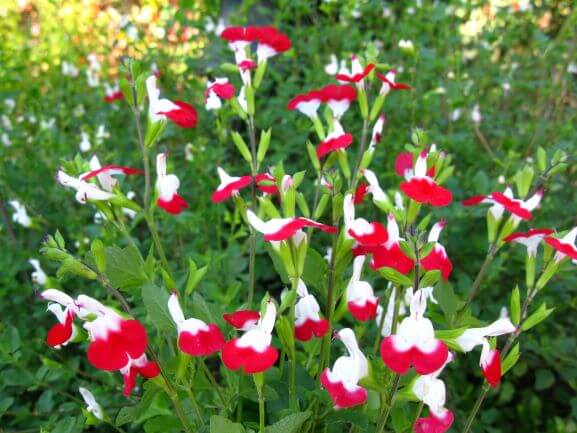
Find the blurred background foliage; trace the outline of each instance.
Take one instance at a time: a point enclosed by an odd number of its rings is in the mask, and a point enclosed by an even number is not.
[[[138,166],[140,161],[131,114],[122,101],[106,104],[104,85],[116,82],[124,55],[141,59],[152,71],[159,71],[161,85],[170,96],[191,102],[199,109],[200,123],[195,130],[169,129],[160,146],[169,151],[191,207],[177,218],[161,216],[162,235],[170,256],[174,250],[183,282],[190,257],[201,266],[210,265],[202,286],[203,295],[210,301],[229,302],[246,280],[245,231],[231,207],[210,205],[210,194],[218,183],[215,168],[221,164],[234,174],[245,170],[230,139],[230,130],[243,128],[227,110],[216,115],[203,109],[205,80],[228,75],[238,84],[223,64],[233,56],[217,34],[223,24],[271,23],[290,36],[294,49],[272,61],[257,100],[257,128],[273,128],[269,163],[283,162],[288,173],[305,169],[305,142],[311,133],[307,120],[285,108],[293,95],[335,81],[325,70],[334,55],[339,63],[354,53],[376,58],[383,67],[397,68],[399,81],[411,84],[413,91],[389,96],[385,107],[386,127],[373,167],[385,187],[397,187],[393,158],[406,144],[414,127],[422,128],[444,151],[454,155],[456,174],[448,185],[458,200],[512,183],[517,172],[542,147],[550,158],[559,149],[574,157],[577,140],[577,13],[572,0],[409,1],[196,1],[3,0],[0,4],[0,245],[0,431],[31,431],[70,432],[84,429],[77,386],[89,382],[103,405],[113,411],[123,405],[118,377],[89,369],[78,349],[48,350],[43,340],[52,318],[37,299],[28,258],[36,258],[42,237],[60,228],[71,249],[86,253],[90,239],[99,236],[108,244],[123,244],[85,206],[81,206],[53,180],[61,161],[97,154],[102,162]],[[475,432],[577,432],[577,296],[575,267],[551,283],[544,299],[556,308],[554,315],[524,338],[522,360],[486,404]],[[487,251],[483,209],[464,209],[456,203],[438,213],[449,221],[444,242],[455,266],[452,281],[456,294],[466,293]],[[475,305],[477,316],[488,320],[498,315],[516,281],[523,281],[523,248],[506,249],[492,266]],[[533,226],[564,229],[577,224],[577,164],[571,164],[546,184],[546,194]],[[449,405],[457,411],[456,432],[477,394],[480,379],[475,355],[462,359],[446,372]],[[282,288],[266,254],[258,255],[258,286],[264,291]],[[49,277],[49,285],[98,294],[97,286],[75,278],[61,283]],[[25,228],[12,219],[11,199],[26,205],[33,226]],[[358,136],[361,120],[348,113],[344,126]],[[158,421],[143,424],[145,432],[170,431]],[[56,271],[52,263],[41,260],[48,275]],[[132,231],[145,230],[140,221],[134,220]],[[136,179],[131,183],[138,197],[141,186]]]

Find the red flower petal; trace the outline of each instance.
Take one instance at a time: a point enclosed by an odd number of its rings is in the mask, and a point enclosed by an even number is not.
[[[352,302],[348,302],[348,307],[349,311],[353,317],[357,320],[362,321],[366,321],[374,319],[377,315],[378,299],[374,301],[366,301],[365,305],[361,306]]]
[[[355,87],[348,85],[339,85],[331,84],[326,86],[319,90],[323,97],[323,102],[327,102],[331,100],[337,101],[342,100],[347,100],[352,101],[356,99],[357,93]]]
[[[360,182],[355,192],[354,198],[353,203],[354,201],[354,205],[358,205],[362,203],[368,191],[368,185],[364,182]]]
[[[388,231],[381,223],[377,222],[372,222],[371,225],[372,229],[372,233],[356,233],[351,227],[348,231],[348,234],[357,241],[360,245],[364,246],[375,247],[384,244],[388,239]]]
[[[243,329],[251,322],[255,325],[260,319],[260,314],[258,311],[246,310],[240,310],[233,313],[223,314],[223,319],[236,329]]]
[[[322,319],[318,321],[307,319],[304,323],[298,326],[295,325],[295,338],[301,341],[308,341],[314,336],[319,338],[323,336],[327,333],[329,328],[329,324],[326,319]]]
[[[58,323],[52,326],[47,335],[46,340],[47,344],[51,347],[59,346],[67,342],[71,338],[73,331],[73,312],[68,312],[65,319],[65,323]]]
[[[574,260],[577,260],[577,248],[570,244],[563,242],[559,239],[551,237],[546,237],[544,240],[556,250],[560,253],[564,254],[564,255],[568,256]]]
[[[228,100],[235,96],[235,89],[233,85],[229,83],[215,83],[207,89],[205,93],[205,97],[207,96],[208,92],[212,90],[220,99]]]
[[[111,175],[121,174],[122,175],[139,175],[144,173],[144,170],[124,166],[116,165],[107,165],[97,169],[89,172],[81,176],[81,180],[87,180],[95,177],[103,173],[107,173]]]
[[[217,325],[208,323],[209,331],[200,330],[195,334],[185,331],[180,332],[178,340],[179,350],[192,356],[207,356],[219,351],[225,343],[223,335]]]
[[[174,215],[180,214],[184,209],[188,208],[188,203],[178,194],[174,194],[171,200],[167,201],[158,198],[157,205],[163,209],[167,212]]]
[[[218,203],[226,200],[232,197],[235,192],[250,185],[252,181],[251,176],[242,176],[237,180],[228,184],[221,189],[217,189],[212,195],[211,199],[214,203]]]
[[[270,345],[264,352],[258,352],[250,347],[237,347],[238,338],[233,340],[226,342],[222,349],[222,361],[227,368],[234,371],[241,369],[248,374],[262,372],[268,369],[274,365],[278,358],[278,350]]]
[[[389,85],[392,90],[407,90],[412,88],[409,85],[390,81],[384,74],[380,73],[376,73],[377,78],[382,82],[383,82]]]
[[[344,82],[357,83],[361,81],[375,68],[375,64],[368,64],[361,73],[358,73],[353,75],[341,74],[337,74],[336,76],[336,80]]]
[[[527,239],[536,236],[547,236],[555,232],[550,229],[530,229],[526,232],[517,232],[513,233],[505,238],[504,239],[505,242],[511,242],[520,239]]]
[[[487,199],[487,197],[483,195],[476,195],[462,201],[463,206],[470,206],[477,205],[483,202],[483,201]]]
[[[411,355],[412,355],[412,364],[418,374],[423,375],[430,374],[442,368],[446,362],[449,355],[448,346],[443,342],[437,339],[436,346],[431,353],[423,352],[417,348],[413,348]]]
[[[445,414],[441,417],[436,416],[434,413],[430,412],[428,417],[424,418],[419,418],[415,423],[414,429],[415,433],[445,433],[452,425],[454,420],[454,416],[452,412],[448,410],[446,410]]]
[[[178,109],[174,109],[166,112],[155,113],[159,115],[164,115],[173,122],[179,126],[183,128],[194,128],[197,123],[197,114],[196,110],[193,106],[182,101],[174,101],[174,104],[178,106]]]
[[[321,384],[328,392],[336,409],[348,408],[366,403],[368,395],[367,391],[363,388],[359,387],[354,391],[349,391],[342,382],[331,382],[328,376],[328,369],[325,369],[321,376]]]
[[[435,246],[433,249],[425,258],[421,259],[421,264],[425,270],[429,271],[434,270],[439,270],[445,280],[448,280],[453,268],[452,263],[442,247]]]
[[[277,187],[275,178],[271,175],[267,173],[259,174],[255,175],[255,180],[257,187],[261,192],[273,195],[279,192]]]
[[[353,137],[351,133],[346,133],[339,136],[332,138],[330,138],[320,143],[316,148],[317,156],[319,159],[332,152],[342,149],[344,149],[351,145],[353,141]]]
[[[410,258],[406,256],[399,246],[395,244],[389,248],[383,247],[373,249],[373,259],[370,266],[375,270],[377,270],[383,267],[390,267],[405,275],[411,272],[414,266],[414,261]]]
[[[323,224],[310,220],[306,218],[299,217],[295,218],[284,226],[278,231],[274,233],[265,234],[264,239],[268,241],[283,241],[288,239],[291,237],[299,230],[306,227],[312,227],[317,228],[327,233],[336,233],[336,227],[331,226]]]
[[[406,172],[413,170],[413,154],[410,152],[402,152],[398,154],[398,155],[395,161],[395,171],[399,176],[404,177]]]
[[[432,179],[426,178],[420,178],[414,177],[409,180],[401,183],[400,188],[407,196],[416,201],[423,204],[431,204],[432,206],[441,207],[449,205],[452,200],[452,193],[448,190],[436,184]]]
[[[299,94],[289,101],[287,108],[290,110],[294,110],[298,108],[298,105],[305,102],[316,101],[323,102],[324,96],[322,92],[318,90],[313,90],[304,94]]]
[[[111,103],[117,100],[122,100],[124,97],[123,93],[119,90],[110,94],[105,95],[104,100],[107,103]]]
[[[386,366],[396,373],[399,374],[405,374],[410,369],[412,357],[411,353],[411,349],[404,351],[397,348],[395,343],[396,337],[395,335],[391,335],[385,338],[384,338],[381,344],[380,351],[381,357]]]
[[[495,349],[490,352],[489,357],[487,364],[482,367],[483,374],[487,381],[491,387],[496,388],[500,384],[502,372],[501,367],[501,358],[499,350]]]
[[[497,203],[504,207],[508,211],[514,215],[524,220],[530,220],[532,217],[532,213],[528,210],[523,208],[520,202],[512,199],[500,192],[491,192],[491,198]]]

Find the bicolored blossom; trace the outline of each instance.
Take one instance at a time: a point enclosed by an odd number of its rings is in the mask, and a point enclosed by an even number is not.
[[[111,103],[118,100],[123,100],[124,96],[118,85],[118,83],[111,85],[105,82],[104,86],[105,90],[105,94],[104,101],[107,103]]]
[[[12,221],[21,225],[24,227],[29,227],[32,225],[32,221],[28,214],[25,206],[17,200],[9,200],[10,207],[11,205],[14,210],[12,217]]]
[[[446,396],[446,390],[445,383],[438,377],[446,365],[454,358],[450,352],[445,364],[438,370],[430,374],[419,376],[413,384],[412,390],[418,400],[424,403],[429,408],[429,413],[427,417],[420,417],[415,423],[414,429],[416,433],[444,433],[450,428],[454,420],[454,416],[452,412],[445,408]]]
[[[316,118],[318,109],[322,102],[324,102],[324,95],[321,90],[314,90],[307,93],[297,95],[289,101],[288,106],[287,106],[289,110],[297,110],[312,119]]]
[[[31,278],[34,283],[41,285],[45,285],[47,282],[47,276],[43,269],[42,268],[39,261],[36,259],[29,259],[28,261],[30,264],[34,269],[34,270],[31,275]]]
[[[447,189],[437,184],[433,178],[427,172],[427,152],[423,151],[419,156],[415,164],[413,174],[400,185],[400,190],[410,198],[415,201],[422,204],[428,204],[440,207],[449,205],[452,200],[452,193]]]
[[[349,311],[354,318],[360,321],[367,321],[376,317],[379,298],[374,295],[374,291],[371,285],[366,281],[361,281],[361,276],[363,267],[365,260],[365,256],[358,256],[354,258],[353,267],[353,274],[346,288],[346,298]]]
[[[316,149],[317,157],[320,159],[329,154],[336,151],[343,150],[350,146],[353,141],[353,136],[349,133],[345,133],[342,126],[338,120],[339,119],[335,119],[333,125],[333,129],[331,133],[326,137],[326,139],[319,144]]]
[[[178,346],[181,351],[192,356],[208,356],[221,350],[224,343],[224,338],[220,330],[216,324],[207,324],[199,319],[193,318],[185,319],[184,314],[180,306],[178,298],[176,293],[172,293],[168,301],[168,309],[171,316],[177,327],[178,333]]]
[[[247,331],[257,326],[260,319],[260,314],[258,311],[248,310],[239,310],[233,313],[227,313],[223,314],[223,319],[237,330]]]
[[[146,85],[149,102],[149,117],[152,123],[165,119],[168,119],[177,125],[183,128],[195,128],[197,121],[197,113],[194,107],[182,101],[172,101],[164,98],[160,98],[160,91],[157,86],[157,77],[153,75],[147,78]]]
[[[276,179],[269,173],[260,173],[262,174],[257,174],[254,178],[256,185],[257,189],[263,193],[271,195],[278,194],[279,190],[276,184]]]
[[[368,184],[367,191],[372,197],[373,202],[378,205],[386,205],[389,201],[388,197],[380,185],[377,177],[375,173],[368,169],[364,169],[362,173],[364,177]]]
[[[384,244],[372,250],[373,258],[372,257],[371,267],[375,270],[385,267],[389,267],[394,269],[398,272],[406,275],[410,273],[414,267],[414,261],[404,253],[400,247],[400,238],[398,225],[393,215],[389,213],[388,218],[387,227],[388,239]]]
[[[276,318],[276,305],[270,300],[266,306],[266,311],[256,326],[245,332],[241,337],[233,339],[225,343],[222,349],[222,361],[227,368],[234,371],[241,370],[245,373],[250,374],[262,372],[267,370],[275,364],[278,358],[278,350],[272,346],[272,333]]]
[[[118,175],[138,175],[143,174],[143,170],[119,165],[107,165],[102,167],[96,155],[94,155],[89,162],[91,171],[90,171],[81,175],[79,178],[82,181],[87,181],[95,177],[97,178],[100,185],[105,191],[111,192],[114,187],[115,187],[118,181],[111,176]]]
[[[413,175],[413,170],[414,160],[412,152],[400,152],[397,156],[395,160],[395,170],[396,174],[406,179],[410,179]]]
[[[258,35],[257,39],[258,43],[257,48],[257,57],[258,63],[264,62],[268,59],[289,50],[291,47],[291,41],[286,35],[280,32],[276,28],[269,26],[258,27]]]
[[[355,206],[362,204],[368,192],[368,190],[369,186],[364,182],[359,182],[359,183],[355,191],[353,202]]]
[[[188,203],[178,194],[178,189],[180,185],[180,181],[176,175],[166,173],[166,153],[161,153],[157,155],[156,162],[157,177],[156,184],[156,190],[158,194],[157,205],[169,213],[175,215],[180,213],[188,207]]]
[[[374,125],[371,136],[371,142],[370,140],[368,151],[373,152],[377,145],[381,140],[382,132],[384,127],[385,121],[385,115],[380,115]]]
[[[447,254],[444,246],[439,241],[439,236],[446,223],[444,219],[434,224],[430,231],[428,238],[428,242],[434,243],[433,248],[429,254],[420,260],[421,265],[426,271],[439,270],[444,280],[448,280],[453,268],[452,263]]]
[[[205,92],[205,108],[208,110],[219,110],[222,106],[222,100],[229,100],[235,96],[235,87],[229,82],[227,78],[216,78],[215,81],[207,81],[207,88]]]
[[[331,84],[319,89],[323,97],[323,101],[327,103],[333,114],[336,119],[340,119],[345,112],[349,109],[350,105],[357,97],[357,92],[354,86],[346,85],[337,85]]]
[[[320,307],[315,297],[309,293],[306,286],[300,278],[297,287],[297,294],[299,298],[295,306],[295,338],[301,341],[308,341],[314,337],[320,338],[328,332],[329,324],[327,320],[322,318],[320,314]]]
[[[138,359],[129,359],[128,363],[124,367],[119,370],[123,377],[124,382],[123,395],[129,397],[136,385],[136,380],[139,375],[147,379],[153,378],[161,374],[157,362],[148,360],[146,354],[142,354]]]
[[[471,328],[464,331],[456,340],[456,342],[463,352],[468,352],[472,350],[477,346],[482,345],[482,350],[480,360],[480,365],[487,381],[492,387],[496,387],[500,383],[501,377],[501,363],[500,354],[497,349],[491,349],[489,342],[488,337],[495,337],[515,332],[516,328],[509,318],[504,317],[497,320],[488,326],[480,328]]]
[[[555,256],[555,261],[558,262],[568,256],[573,260],[577,260],[577,245],[576,247],[575,242],[577,235],[577,227],[575,227],[566,234],[561,238],[556,238],[551,236],[547,236],[544,241],[554,248],[557,252]]]
[[[503,192],[493,192],[486,196],[480,195],[475,196],[463,201],[463,205],[470,206],[485,203],[489,203],[493,204],[491,211],[496,220],[500,220],[504,209],[510,212],[516,221],[532,219],[532,211],[538,207],[542,198],[543,194],[542,190],[537,191],[533,196],[526,200],[517,199],[513,197],[512,189],[508,188]]]
[[[386,95],[392,90],[408,90],[412,88],[409,85],[401,83],[396,83],[395,79],[397,72],[393,69],[385,74],[379,73],[376,74],[377,78],[383,83],[380,90],[380,95]]]
[[[51,302],[47,307],[56,317],[59,322],[52,326],[46,337],[46,343],[51,347],[58,348],[65,345],[74,338],[74,326],[73,324],[75,316],[80,312],[73,298],[67,294],[56,289],[49,289],[42,292],[39,296],[43,299]]]
[[[545,237],[547,237],[553,233],[553,230],[549,229],[531,229],[526,232],[516,232],[504,238],[504,242],[513,242],[521,244],[526,246],[528,255],[532,257],[536,256],[538,247]]]
[[[317,228],[327,233],[336,233],[336,227],[323,224],[304,217],[282,218],[274,218],[267,221],[262,221],[252,210],[247,210],[247,217],[248,221],[254,229],[263,234],[266,241],[285,241],[297,234],[307,227]]]
[[[363,404],[367,401],[367,390],[358,385],[359,381],[368,375],[368,363],[366,358],[359,348],[357,341],[352,329],[348,328],[344,328],[335,335],[336,338],[342,341],[347,350],[348,354],[340,357],[334,363],[332,368],[326,368],[321,375],[321,384],[326,389],[330,396],[335,409],[341,409],[348,408]]]
[[[56,177],[57,181],[63,186],[75,189],[76,193],[75,197],[78,202],[85,205],[89,201],[106,201],[111,199],[115,196],[110,192],[103,190],[93,183],[85,181],[80,178],[76,178],[69,175],[62,170],[58,170]]]
[[[348,194],[344,197],[343,204],[343,211],[345,228],[347,236],[356,240],[361,246],[370,247],[375,247],[384,244],[388,239],[388,233],[386,228],[379,222],[369,222],[362,218],[355,218],[354,198],[352,194]]]
[[[363,68],[358,57],[354,54],[351,58],[351,70],[350,74],[344,73],[340,73],[336,74],[336,79],[341,82],[350,83],[354,83],[360,86],[364,85],[364,80],[370,73],[375,67],[375,64],[370,63]]]
[[[240,190],[250,185],[252,181],[251,176],[246,176],[236,177],[228,175],[221,166],[216,168],[220,179],[220,184],[214,193],[213,193],[211,198],[214,203],[218,203],[226,200],[238,194]]]
[[[398,374],[406,374],[411,366],[421,375],[430,374],[440,369],[446,362],[449,355],[447,344],[435,338],[434,328],[431,321],[424,317],[427,303],[426,296],[422,290],[418,290],[413,296],[410,308],[410,315],[404,319],[399,326],[396,334],[386,337],[381,344],[381,357],[386,366]]]
[[[104,413],[101,406],[96,400],[92,392],[87,389],[83,387],[79,387],[79,391],[83,399],[86,404],[86,411],[90,413],[99,420],[104,420]]]

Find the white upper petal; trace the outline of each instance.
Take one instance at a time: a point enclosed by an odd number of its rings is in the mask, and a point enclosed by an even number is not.
[[[185,321],[185,317],[180,305],[178,297],[176,293],[172,293],[169,298],[168,303],[168,309],[172,319],[178,326]]]

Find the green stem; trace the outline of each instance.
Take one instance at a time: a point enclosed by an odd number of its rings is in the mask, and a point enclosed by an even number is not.
[[[381,416],[377,427],[375,431],[377,433],[382,433],[384,430],[387,421],[392,409],[399,384],[401,375],[400,374],[396,374],[393,380],[392,387],[386,402],[384,406],[384,411]]]
[[[201,358],[199,363],[206,377],[209,381],[213,387],[217,394],[223,406],[223,409],[227,410],[227,404],[225,399],[221,391],[221,388],[214,376],[206,364],[203,358]]]
[[[353,190],[356,186],[356,182],[358,181],[359,175],[358,170],[359,172],[360,165],[362,161],[363,155],[365,151],[366,144],[368,132],[368,128],[369,120],[364,118],[361,137],[361,141],[359,149],[359,153],[356,161],[350,186]]]
[[[488,383],[484,383],[483,386],[482,391],[477,400],[467,420],[464,428],[462,433],[468,433],[470,430],[478,412],[488,392],[490,387]]]
[[[255,177],[257,174],[257,167],[258,163],[257,159],[256,140],[254,121],[253,117],[249,116],[247,121],[249,132],[249,138],[251,150],[251,173],[253,177],[253,181],[251,184],[251,195],[252,199],[251,204],[251,209],[255,212],[256,206],[256,182]],[[255,286],[255,272],[256,250],[256,230],[250,225],[249,256],[249,283],[247,304],[249,309],[252,308]]]
[[[156,248],[161,261],[162,265],[166,272],[170,274],[170,269],[168,261],[163,247],[158,233],[154,219],[153,212],[149,211],[148,215],[145,216],[145,220],[153,239],[153,242]]]
[[[465,312],[479,292],[481,287],[481,283],[490,265],[494,259],[497,250],[496,243],[492,243],[489,248],[488,252],[482,265],[474,281],[472,286],[467,300],[465,304],[460,311],[460,317]]]
[[[259,412],[259,433],[265,433],[265,404],[263,390],[265,378],[263,373],[256,373],[253,377],[258,396]]]
[[[133,77],[131,75],[131,86],[133,102],[131,105],[135,123],[137,132],[137,136],[142,155],[145,180],[144,209],[145,214],[150,206],[151,182],[148,151],[145,146],[143,136],[140,115],[140,110],[138,104],[136,89],[136,85]]]

